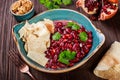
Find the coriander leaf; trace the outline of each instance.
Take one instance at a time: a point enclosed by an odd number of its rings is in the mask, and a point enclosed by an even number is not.
[[[69,60],[63,58],[59,58],[58,61],[67,65],[69,64]]]
[[[88,38],[88,36],[86,32],[81,32],[79,35],[81,41],[86,42]]]
[[[62,3],[62,1],[60,0],[53,0],[54,4],[56,4],[61,5]]]
[[[66,58],[70,60],[74,59],[76,55],[76,52],[72,51],[74,52],[67,51],[66,54]]]
[[[43,4],[47,1],[45,0],[39,0],[40,3]]]
[[[65,50],[63,51],[59,54],[59,58],[58,61],[60,62],[68,65],[70,60],[74,59],[76,55],[76,52],[73,51],[72,53],[70,50]]]
[[[68,5],[72,3],[72,0],[62,0],[62,1],[64,5]]]
[[[56,9],[60,8],[61,7],[57,5],[53,5],[53,8]]]
[[[40,3],[44,5],[47,9],[53,9],[60,8],[61,5],[68,5],[72,3],[72,0],[39,0]]]
[[[58,61],[60,62],[68,65],[69,64],[69,60],[66,59],[65,51],[64,51],[59,54],[59,58]]]
[[[64,51],[60,53],[59,58],[65,58],[65,52]]]
[[[74,24],[74,22],[68,22],[67,25],[67,27],[72,27]]]
[[[68,22],[66,27],[70,27],[74,30],[76,30],[80,29],[80,26],[74,22]]]
[[[73,30],[76,30],[80,29],[80,26],[76,24],[75,23],[72,27]]]
[[[61,38],[61,34],[58,32],[56,32],[52,37],[53,40],[59,40]]]
[[[54,4],[53,3],[49,1],[50,2],[47,2],[44,4],[46,8],[47,7],[48,9],[52,9]]]

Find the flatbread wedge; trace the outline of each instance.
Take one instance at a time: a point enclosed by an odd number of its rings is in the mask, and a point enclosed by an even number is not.
[[[27,52],[27,56],[31,59],[43,66],[45,66],[48,61],[48,60],[45,56],[45,51],[46,51],[49,46],[50,48],[50,34],[54,32],[54,26],[53,21],[49,20],[50,19],[46,19],[43,21],[38,21],[40,22],[30,24],[26,21],[25,25],[19,30],[20,38],[21,39],[22,37],[22,39],[25,43],[24,47]]]
[[[120,80],[120,42],[115,41],[111,46],[110,48],[106,53],[97,66],[94,71],[94,74],[99,77],[110,80]]]

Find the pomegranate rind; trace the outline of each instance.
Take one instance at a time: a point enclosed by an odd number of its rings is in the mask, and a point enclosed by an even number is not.
[[[113,17],[113,15],[114,17],[118,10],[118,6],[115,10],[111,10],[111,14],[108,15],[104,12],[103,11],[100,15],[100,18],[97,20],[107,20]]]
[[[114,3],[118,3],[118,0],[108,0],[109,2]]]
[[[83,2],[83,0],[79,0],[76,2],[76,6],[77,8],[82,6]]]

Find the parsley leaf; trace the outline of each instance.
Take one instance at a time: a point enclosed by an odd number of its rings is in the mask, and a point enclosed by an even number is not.
[[[72,3],[72,1],[70,0],[62,0],[62,1],[64,5],[68,5]]]
[[[60,8],[61,7],[57,5],[53,5],[53,8],[56,9]]]
[[[65,54],[66,54],[66,58],[69,60],[71,60],[75,58],[76,53],[74,52],[70,52],[68,49]]]
[[[86,42],[88,38],[88,36],[86,32],[81,32],[79,35],[81,41]]]
[[[60,62],[68,65],[69,64],[69,60],[68,60],[65,58],[66,56],[64,51],[60,53],[58,61]]]
[[[51,2],[46,2],[46,4],[44,4],[46,8],[51,9],[53,8],[53,3]]]
[[[76,24],[75,23],[72,27],[73,30],[76,30],[80,29],[80,26]]]
[[[76,30],[80,29],[80,26],[74,22],[68,22],[66,27],[70,27],[74,30]]]
[[[40,4],[42,4],[48,9],[53,9],[60,8],[61,5],[68,5],[72,3],[72,0],[39,0]]]
[[[67,25],[67,27],[72,27],[74,24],[74,22],[68,22]]]
[[[58,32],[56,32],[52,37],[53,40],[59,40],[61,38],[61,34]]]
[[[40,3],[43,4],[47,1],[45,0],[39,0]]]
[[[56,4],[61,5],[62,3],[62,1],[60,0],[53,0],[54,4]]]
[[[64,64],[69,65],[69,61],[75,58],[76,54],[76,52],[72,51],[72,52],[69,50],[66,50],[62,51],[59,55],[59,57],[58,61]]]

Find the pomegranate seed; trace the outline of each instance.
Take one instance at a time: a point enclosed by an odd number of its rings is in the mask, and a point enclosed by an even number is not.
[[[70,35],[69,34],[68,39],[72,40],[74,38],[72,37],[74,36]]]
[[[74,43],[78,43],[79,41],[76,39],[73,40]]]
[[[109,11],[107,11],[108,16],[110,14],[112,13]]]
[[[72,49],[72,44],[68,44],[68,47],[71,51]]]
[[[81,52],[78,52],[76,56],[78,58],[80,58]]]
[[[58,32],[62,34],[63,33],[62,29],[58,28]]]
[[[68,39],[63,39],[63,42],[66,42],[67,40]]]
[[[63,64],[58,62],[57,65],[61,67],[61,68],[65,68],[67,66]]]
[[[87,48],[85,45],[83,49],[85,53],[88,53],[89,51],[88,47]]]
[[[72,49],[75,50],[77,50],[79,47],[79,43],[76,43],[74,44]]]
[[[81,31],[82,32],[80,28],[78,31],[78,35]]]
[[[62,22],[57,22],[57,27],[62,27],[63,26]]]
[[[92,39],[88,39],[87,41],[88,43],[92,43]]]
[[[55,51],[58,55],[60,51],[60,48],[58,46],[55,50]]]
[[[81,28],[82,32],[85,31],[85,28],[83,27]]]
[[[70,62],[75,63],[79,61],[79,58],[75,58],[75,59],[70,61]]]
[[[67,34],[67,33],[64,29],[63,34]]]
[[[69,33],[71,33],[71,29],[70,28],[66,28],[66,32]]]
[[[87,44],[87,46],[86,44],[87,48],[91,48],[92,46],[92,44]]]
[[[75,64],[71,62],[69,65],[70,67],[74,65]]]
[[[57,69],[57,66],[51,66],[52,69]]]
[[[77,32],[73,31],[71,34],[74,38],[75,39],[79,38],[78,37]]]
[[[115,10],[117,8],[115,7],[117,6],[114,5],[110,6],[110,8],[111,9]]]
[[[56,54],[53,59],[53,63],[56,63],[57,61],[58,56]]]
[[[61,42],[60,45],[62,48],[64,46],[64,42]]]
[[[92,38],[92,32],[88,32],[88,37],[91,38]]]
[[[82,49],[82,45],[83,46],[81,42],[79,45]]]

